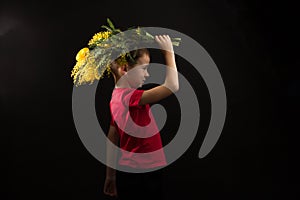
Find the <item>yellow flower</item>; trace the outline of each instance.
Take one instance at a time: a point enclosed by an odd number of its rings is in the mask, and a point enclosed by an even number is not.
[[[77,61],[81,61],[85,59],[85,58],[88,54],[89,53],[89,49],[85,47],[85,48],[82,49],[77,53],[76,58]]]
[[[89,66],[87,70],[86,68],[85,74],[84,72],[83,80],[88,83],[93,83],[93,81],[94,81],[96,77],[95,76],[95,69],[94,69],[90,67]]]
[[[98,72],[97,67],[96,69],[95,67],[94,72],[95,79],[99,80],[101,78]]]
[[[73,68],[71,72],[71,77],[75,76],[78,72],[79,70],[80,64],[77,62],[75,66]]]
[[[112,33],[108,31],[104,31],[102,32],[96,33],[93,37],[89,42],[88,45],[91,45],[101,40],[105,40],[105,39],[109,38]]]
[[[87,61],[89,65],[93,65],[95,61],[95,58],[92,56],[90,56],[87,60]]]
[[[128,64],[126,59],[125,55],[121,55],[117,60],[116,58],[116,62],[120,65],[122,66]]]

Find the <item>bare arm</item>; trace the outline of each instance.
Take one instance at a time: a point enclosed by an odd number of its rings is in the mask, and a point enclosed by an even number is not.
[[[107,161],[108,165],[110,165],[115,166],[117,157],[117,152],[114,151],[112,147],[108,144],[107,145]],[[118,133],[117,132],[115,127],[114,126],[110,126],[109,131],[107,136],[108,138],[113,144],[117,146],[118,145],[119,137]],[[116,173],[114,169],[108,166],[107,167],[106,176],[109,177],[114,177]]]
[[[139,105],[143,105],[151,103],[154,103],[167,97],[175,92],[179,90],[178,76],[174,53],[172,43],[170,38],[167,34],[162,36],[156,36],[155,39],[156,41],[160,46],[163,50],[164,55],[166,64],[167,65],[166,70],[166,75],[164,84],[161,85],[148,90],[144,91],[139,103]]]
[[[106,168],[106,177],[104,187],[104,193],[111,196],[117,196],[116,179],[116,170],[109,166],[116,166],[117,157],[117,153],[108,142],[107,145],[107,162],[108,166]],[[114,126],[110,126],[108,134],[108,138],[113,144],[117,146],[117,144],[118,146],[119,136]]]

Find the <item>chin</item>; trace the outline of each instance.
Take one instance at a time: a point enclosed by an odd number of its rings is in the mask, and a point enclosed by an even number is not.
[[[140,85],[136,85],[132,87],[136,89],[142,86]]]

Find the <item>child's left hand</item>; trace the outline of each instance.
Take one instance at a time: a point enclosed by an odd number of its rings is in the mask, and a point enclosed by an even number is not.
[[[113,197],[117,197],[116,179],[107,178],[105,179],[104,188],[104,192],[105,194]]]

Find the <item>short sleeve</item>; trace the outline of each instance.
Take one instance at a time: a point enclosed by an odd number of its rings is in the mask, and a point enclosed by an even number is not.
[[[131,96],[130,99],[129,103],[129,107],[133,107],[138,106],[141,98],[144,91],[145,90],[135,90]]]

